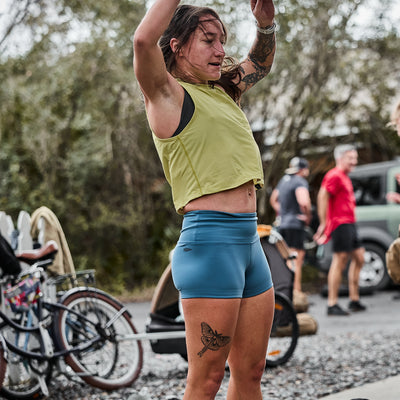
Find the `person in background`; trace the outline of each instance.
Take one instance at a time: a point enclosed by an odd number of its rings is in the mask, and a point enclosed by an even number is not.
[[[288,245],[291,251],[298,253],[295,262],[295,271],[293,289],[293,299],[294,305],[299,304],[308,304],[307,297],[302,291],[302,267],[304,262],[305,252],[304,246],[305,236],[305,226],[309,224],[311,220],[311,202],[309,192],[309,186],[306,179],[309,174],[309,165],[307,160],[303,158],[295,157],[289,162],[289,168],[285,170],[285,175],[282,177],[277,186],[273,191],[270,198],[270,203],[280,220],[278,230]]]
[[[394,128],[397,132],[397,134],[400,138],[400,100],[399,100],[394,107],[392,112],[390,122],[386,125]],[[400,204],[400,193],[396,192],[388,192],[386,196],[387,201],[393,203]],[[398,188],[400,185],[400,174],[396,174],[395,176],[397,183]],[[394,295],[393,299],[396,300],[400,300],[400,291]],[[399,233],[400,231],[400,225],[399,227]],[[398,289],[400,290],[400,287]]]
[[[263,185],[263,171],[260,153],[245,115],[239,106],[241,95],[269,73],[275,55],[275,12],[272,0],[250,0],[250,7],[256,23],[257,34],[246,59],[240,63],[226,56],[224,48],[227,38],[227,30],[214,9],[179,4],[179,0],[156,0],[139,25],[134,35],[134,70],[142,92],[148,119],[167,180],[171,186],[174,204],[177,212],[183,215],[183,223],[180,237],[172,257],[172,274],[175,286],[179,290],[184,314],[188,357],[188,376],[183,400],[215,399],[225,373],[225,366],[228,359],[230,373],[227,400],[241,399],[262,400],[261,381],[264,370],[266,353],[274,312],[274,292],[270,270],[257,233],[256,190]]]
[[[400,101],[398,101],[393,109],[392,113],[391,114],[391,119],[387,126],[393,127],[397,132],[397,133],[400,138]],[[400,204],[400,193],[396,192],[388,192],[386,196],[387,201],[395,203]],[[400,174],[396,174],[396,177],[397,183],[400,187]]]
[[[314,240],[319,244],[325,244],[332,238],[333,256],[328,275],[328,303],[327,314],[341,316],[350,315],[338,303],[338,295],[343,273],[350,257],[351,261],[348,272],[348,281],[350,301],[348,307],[353,312],[366,310],[365,306],[360,302],[359,293],[359,275],[364,262],[364,249],[359,238],[356,226],[355,209],[356,203],[352,183],[348,175],[358,163],[358,154],[355,146],[348,144],[337,146],[334,150],[334,155],[336,166],[325,174],[317,198],[317,204],[319,220],[319,226],[314,236]]]

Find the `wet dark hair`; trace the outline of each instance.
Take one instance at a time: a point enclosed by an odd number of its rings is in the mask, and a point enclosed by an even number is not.
[[[163,55],[167,70],[172,74],[176,64],[176,57],[170,46],[170,40],[175,37],[179,42],[179,48],[185,45],[189,40],[192,34],[201,23],[200,18],[204,16],[211,16],[217,20],[222,24],[223,30],[226,38],[227,34],[226,29],[219,16],[213,9],[206,7],[200,7],[188,5],[178,6],[168,27],[160,39],[159,44],[162,50]],[[222,68],[221,76],[219,80],[210,82],[211,85],[216,84],[220,85],[235,102],[239,103],[241,92],[236,82],[240,82],[241,77],[239,64],[232,57],[225,57]]]

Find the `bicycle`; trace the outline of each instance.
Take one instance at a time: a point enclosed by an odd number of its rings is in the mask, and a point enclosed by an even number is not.
[[[139,374],[142,367],[143,353],[141,342],[129,338],[137,333],[127,309],[110,295],[96,288],[87,286],[87,282],[94,279],[94,271],[83,271],[75,276],[67,275],[55,278],[47,278],[45,272],[46,267],[51,264],[56,250],[54,243],[50,243],[38,252],[32,251],[18,257],[32,266],[17,277],[4,277],[0,282],[2,289],[2,308],[0,312],[0,332],[3,336],[8,355],[8,364],[3,385],[0,391],[0,395],[9,399],[36,399],[48,396],[48,387],[54,367],[70,378],[77,376],[92,386],[107,390],[130,386]],[[55,287],[65,281],[71,288],[57,296]],[[74,287],[79,276],[84,278],[85,286]],[[5,299],[10,305],[9,310],[5,309]]]

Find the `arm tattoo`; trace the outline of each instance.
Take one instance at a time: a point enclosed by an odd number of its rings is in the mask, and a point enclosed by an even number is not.
[[[231,339],[229,336],[224,336],[211,328],[207,323],[203,322],[202,321],[201,326],[202,333],[201,340],[204,346],[202,350],[196,354],[201,358],[205,351],[209,350],[216,351],[223,347],[229,343]]]
[[[247,57],[250,62],[254,67],[255,71],[243,76],[242,82],[245,82],[246,88],[253,85],[257,82],[263,78],[270,72],[272,65],[273,58],[270,58],[273,54],[275,50],[275,34],[267,35],[258,33],[258,35],[255,44],[252,48]]]

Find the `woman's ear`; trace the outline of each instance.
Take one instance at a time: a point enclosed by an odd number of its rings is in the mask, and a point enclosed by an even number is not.
[[[177,53],[179,50],[179,45],[178,47],[179,41],[175,38],[171,38],[170,42],[170,46],[173,53]]]

